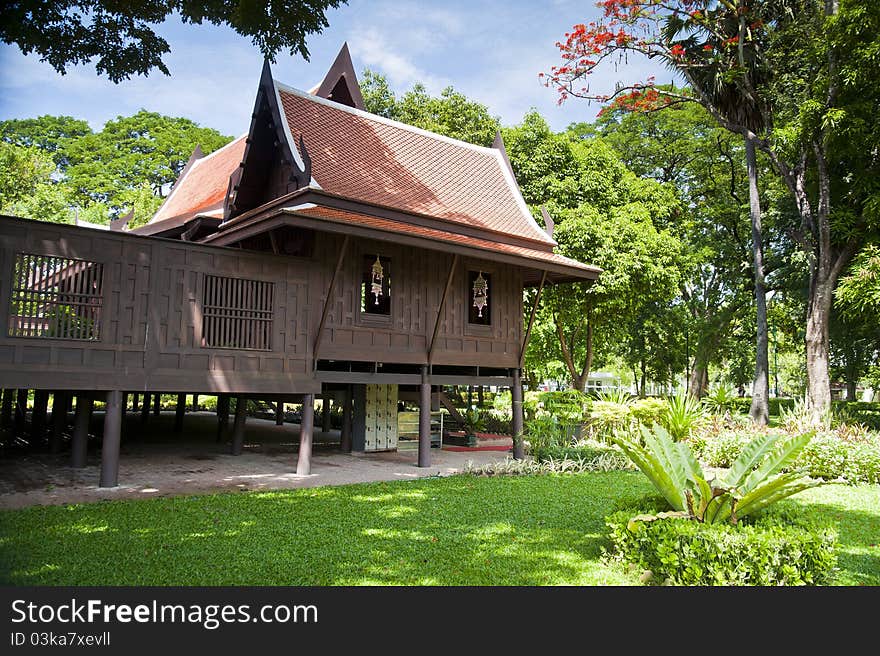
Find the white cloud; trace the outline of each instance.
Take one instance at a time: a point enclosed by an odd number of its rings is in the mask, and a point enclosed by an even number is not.
[[[413,61],[398,53],[390,44],[388,38],[375,29],[369,29],[352,36],[349,40],[349,44],[353,58],[363,65],[374,69],[385,75],[393,88],[400,90],[407,89],[417,82],[422,82],[431,92],[436,93],[450,84],[449,79],[433,75],[415,65]]]

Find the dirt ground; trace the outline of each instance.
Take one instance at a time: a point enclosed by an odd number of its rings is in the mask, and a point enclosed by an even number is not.
[[[165,412],[159,417],[151,416],[147,424],[141,424],[139,415],[130,412],[125,419],[120,459],[119,488],[106,489],[97,487],[100,465],[100,426],[103,416],[96,412],[89,442],[88,466],[82,470],[69,467],[69,451],[56,455],[45,453],[15,453],[0,460],[0,508],[18,508],[36,505],[56,505],[97,501],[105,499],[129,499],[241,490],[283,489],[448,475],[461,471],[469,461],[478,464],[503,460],[510,455],[503,451],[481,451],[455,452],[431,448],[432,466],[418,469],[415,444],[403,444],[399,452],[343,454],[339,450],[339,432],[315,433],[311,475],[296,475],[298,425],[287,423],[279,427],[273,421],[249,418],[247,423],[244,454],[230,456],[228,443],[216,443],[216,418],[212,412],[187,413],[182,435],[174,435],[174,412]]]

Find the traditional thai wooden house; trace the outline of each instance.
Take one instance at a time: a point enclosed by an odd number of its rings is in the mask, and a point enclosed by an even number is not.
[[[77,396],[77,426],[87,420],[93,398],[107,399],[100,486],[117,485],[122,394],[167,392],[278,399],[304,403],[297,472],[309,473],[314,395],[335,398],[344,412],[343,449],[393,448],[397,394],[418,394],[420,413],[418,465],[429,465],[431,387],[454,384],[511,386],[514,394],[514,432],[522,433],[521,369],[535,308],[523,309],[523,288],[545,285],[595,279],[598,269],[554,253],[555,240],[534,219],[520,194],[499,136],[492,148],[475,146],[367,113],[347,49],[343,49],[323,81],[308,93],[274,81],[267,63],[264,67],[248,132],[207,157],[197,149],[156,215],[143,227],[128,231],[117,225],[105,230],[4,218],[0,222],[0,386],[8,390],[37,390],[34,412],[44,417],[49,392],[57,400]],[[239,404],[232,452],[241,452],[245,404]],[[84,434],[74,429],[73,464],[84,464]]]

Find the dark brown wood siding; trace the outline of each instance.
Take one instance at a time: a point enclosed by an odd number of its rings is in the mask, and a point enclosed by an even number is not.
[[[404,247],[386,242],[353,239],[344,262],[318,354],[319,359],[377,361],[424,364],[453,255]],[[444,310],[433,360],[433,364],[508,368],[517,367],[522,329],[522,274],[520,269],[511,265],[464,259],[460,259]],[[391,260],[391,315],[388,319],[360,313],[362,269],[365,254],[373,258],[376,254]],[[467,324],[468,304],[472,302],[466,274],[468,270],[491,271],[494,285],[490,292],[493,316],[491,327]],[[316,241],[316,260],[327,264],[314,269],[313,285],[317,285],[323,302],[343,239],[340,235],[321,233]]]
[[[320,391],[312,370],[314,337],[343,237],[329,233],[318,233],[311,258],[290,257],[9,218],[0,218],[0,387],[56,389],[116,389],[191,392],[230,392],[260,394],[290,394]],[[404,248],[384,242],[352,239],[339,275],[318,358],[418,364],[424,363],[452,257],[439,252]],[[433,364],[496,367],[517,367],[522,329],[522,271],[514,266],[464,260],[459,263],[444,311]],[[101,336],[95,341],[17,337],[8,337],[12,273],[16,252],[69,257],[103,265]],[[211,348],[201,345],[206,278],[208,274],[271,283],[274,309],[268,349]],[[392,260],[392,315],[386,323],[359,314],[362,255],[378,252]],[[492,273],[492,326],[470,326],[467,322],[467,270],[480,269]]]

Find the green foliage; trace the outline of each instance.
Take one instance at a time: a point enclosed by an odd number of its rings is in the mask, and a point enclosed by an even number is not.
[[[612,469],[632,469],[633,465],[627,457],[615,446],[601,441],[585,439],[570,445],[550,445],[532,449],[530,453],[536,462],[540,463],[569,461],[574,462],[601,464],[601,470],[606,471]]]
[[[639,423],[647,426],[651,426],[656,423],[661,423],[666,413],[668,407],[668,403],[666,399],[653,397],[647,397],[634,400],[630,405],[630,411],[634,419]]]
[[[838,533],[830,526],[810,522],[792,514],[768,514],[747,525],[704,524],[677,518],[654,518],[648,514],[632,518],[632,511],[620,511],[608,517],[606,521],[615,556],[645,572],[642,577],[643,581],[673,585],[743,585],[760,586],[793,585],[820,585],[828,582],[837,563]]]
[[[592,404],[590,414],[590,422],[595,436],[609,440],[614,433],[629,426],[632,416],[630,405],[626,403],[620,403],[613,401],[595,400]]]
[[[50,155],[33,146],[20,146],[0,141],[0,213],[46,221],[59,222],[70,222],[71,214],[61,187],[51,177],[56,167]]]
[[[822,433],[813,438],[806,446],[793,465],[806,471],[810,476],[827,480],[844,479],[850,483],[880,483],[880,436],[875,436],[863,442],[846,442],[832,433]]]
[[[715,523],[727,521],[733,523],[786,497],[824,482],[806,478],[798,471],[779,473],[790,464],[814,434],[808,433],[793,436],[764,434],[747,443],[728,471],[708,482],[687,442],[676,442],[660,425],[650,429],[641,426],[642,443],[618,432],[612,439],[647,477],[675,511],[700,522]]]
[[[451,86],[444,89],[439,97],[431,96],[423,84],[416,84],[398,99],[383,75],[367,69],[363,73],[361,85],[366,110],[375,114],[470,143],[490,147],[500,126],[500,119],[490,115],[485,105],[470,100]]]
[[[154,30],[155,26],[175,17],[186,23],[200,25],[205,22],[231,28],[240,35],[249,37],[265,58],[273,61],[278,52],[287,50],[308,60],[307,36],[321,32],[328,24],[325,12],[342,4],[347,0],[311,0],[307,2],[275,4],[241,2],[231,4],[222,0],[167,0],[163,2],[118,2],[110,0],[21,0],[4,8],[0,22],[0,41],[18,46],[24,54],[35,53],[62,75],[70,66],[94,61],[98,74],[106,74],[110,80],[117,83],[134,75],[147,75],[155,69],[170,75],[163,58],[171,51],[168,42]]]
[[[146,185],[159,198],[178,177],[197,145],[207,154],[228,143],[232,139],[212,129],[200,127],[189,119],[164,116],[157,113],[141,110],[137,114],[108,121],[100,132],[84,135],[67,146],[70,163],[66,170],[65,181],[80,204],[103,203],[114,213],[127,213],[133,204],[132,193]],[[135,216],[135,224],[144,223],[151,216]]]
[[[880,245],[868,244],[857,254],[850,266],[848,274],[841,279],[835,293],[837,299],[840,303],[844,312],[853,317],[862,320],[872,316],[875,327],[880,321]]]
[[[483,414],[478,408],[469,408],[464,412],[462,414],[463,421],[463,426],[468,436],[485,430],[486,424]]]
[[[711,467],[729,468],[739,456],[745,445],[751,440],[750,436],[734,432],[727,432],[706,440],[700,454],[701,460]]]
[[[735,399],[737,398],[734,389],[730,386],[721,384],[716,386],[706,395],[702,399],[703,404],[708,411],[715,414],[723,414],[730,411],[734,408]]]
[[[525,435],[529,445],[529,452],[532,453],[548,447],[552,447],[562,445],[567,443],[564,427],[560,424],[558,418],[552,415],[546,414],[538,415],[525,422]]]
[[[100,132],[92,132],[84,122],[68,117],[43,116],[37,119],[11,120],[0,123],[0,209],[9,213],[42,220],[71,222],[76,206],[79,219],[104,225],[111,217],[135,211],[129,227],[141,226],[151,218],[197,146],[207,154],[231,141],[211,128],[202,128],[188,119],[168,117],[142,110],[137,114],[108,121]],[[16,198],[8,200],[11,191],[15,190]]]
[[[660,422],[662,426],[666,428],[672,438],[677,441],[683,440],[690,436],[691,432],[705,419],[705,412],[699,401],[690,395],[680,393],[667,399],[667,409]]]

